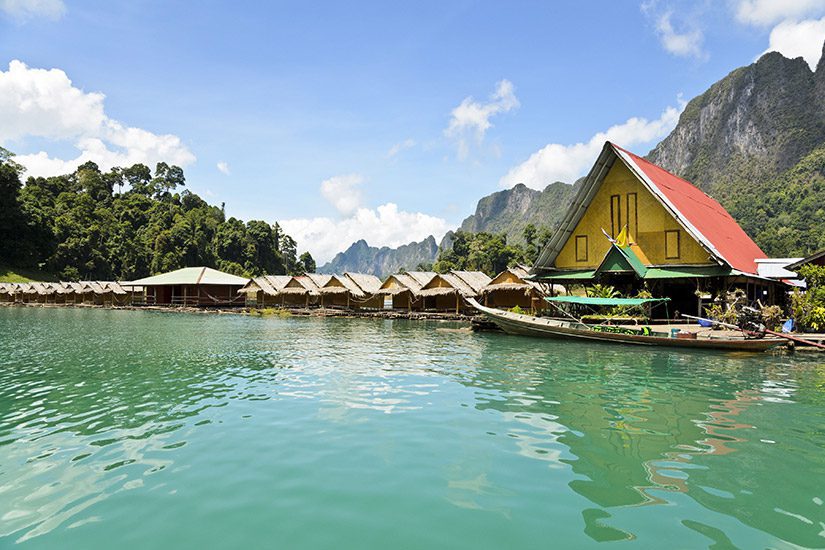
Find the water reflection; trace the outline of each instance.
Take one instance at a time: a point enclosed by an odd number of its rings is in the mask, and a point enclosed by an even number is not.
[[[147,502],[186,486],[191,491],[185,508],[200,506],[211,487],[250,516],[275,508],[282,498],[293,522],[296,509],[320,517],[341,513],[340,500],[389,502],[415,511],[432,524],[454,512],[440,537],[454,524],[454,538],[471,540],[467,530],[481,518],[511,538],[543,532],[552,519],[560,542],[635,540],[648,547],[657,535],[743,546],[775,546],[778,540],[811,547],[825,546],[825,458],[825,365],[815,359],[671,353],[465,333],[449,325],[331,319],[265,319],[128,312],[32,309],[0,312],[0,537],[26,541],[65,527],[90,529],[125,521],[100,503]],[[377,522],[392,524],[382,510],[351,511],[350,523],[375,516]],[[583,539],[563,538],[569,529]],[[503,541],[481,538],[489,547]],[[246,492],[234,492],[246,479]]]
[[[814,360],[782,357],[759,358],[712,354],[683,354],[594,346],[567,346],[531,340],[503,344],[490,337],[481,362],[502,368],[479,370],[472,384],[478,388],[478,408],[499,410],[506,419],[528,427],[530,437],[520,437],[517,444],[523,456],[567,464],[577,476],[568,486],[597,507],[582,510],[584,533],[598,541],[635,538],[632,529],[611,518],[617,511],[673,503],[672,493],[684,493],[705,508],[723,514],[784,541],[812,547],[825,547],[825,510],[821,505],[825,487],[825,470],[820,454],[825,443],[825,431],[822,427],[822,379],[825,367]],[[722,530],[686,519],[683,525],[718,542],[730,541]],[[622,517],[637,523],[633,513],[622,512]],[[499,388],[495,398],[487,397],[489,388]],[[522,345],[530,349],[520,354],[512,348]],[[574,456],[566,457],[558,444]]]

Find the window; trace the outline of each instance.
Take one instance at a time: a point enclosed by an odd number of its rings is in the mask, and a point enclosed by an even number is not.
[[[615,238],[622,229],[621,202],[621,195],[612,195],[610,201],[611,227],[611,236]]]
[[[588,262],[588,240],[586,235],[577,235],[575,241],[575,253],[577,262]]]
[[[629,233],[635,238],[637,238],[638,232],[638,224],[637,201],[637,193],[627,193],[626,198],[626,221]]]
[[[665,259],[680,259],[680,230],[665,230]]]

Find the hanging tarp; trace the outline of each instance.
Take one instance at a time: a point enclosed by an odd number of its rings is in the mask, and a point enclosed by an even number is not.
[[[553,297],[544,297],[549,302],[556,302],[595,306],[634,306],[666,302],[671,300],[668,298],[607,298],[579,296],[555,296]]]

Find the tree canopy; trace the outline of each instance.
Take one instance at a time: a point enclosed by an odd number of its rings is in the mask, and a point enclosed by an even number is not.
[[[13,161],[12,153],[0,148],[0,263],[25,267],[40,267],[65,279],[106,279],[129,280],[183,267],[203,265],[245,276],[298,273],[314,263],[309,255],[298,260],[295,241],[283,232],[279,225],[259,220],[244,222],[232,217],[226,218],[223,207],[213,206],[186,188],[184,171],[177,166],[158,163],[153,172],[143,164],[102,172],[94,162],[86,162],[70,174],[53,177],[30,177],[22,184],[23,167]]]

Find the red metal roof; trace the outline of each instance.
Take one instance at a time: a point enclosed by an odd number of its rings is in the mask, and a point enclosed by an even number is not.
[[[768,257],[718,202],[687,181],[672,174],[660,167],[611,143],[616,152],[653,185],[655,193],[674,210],[677,217],[694,235],[703,244],[733,268],[746,273],[757,274],[756,260]]]

